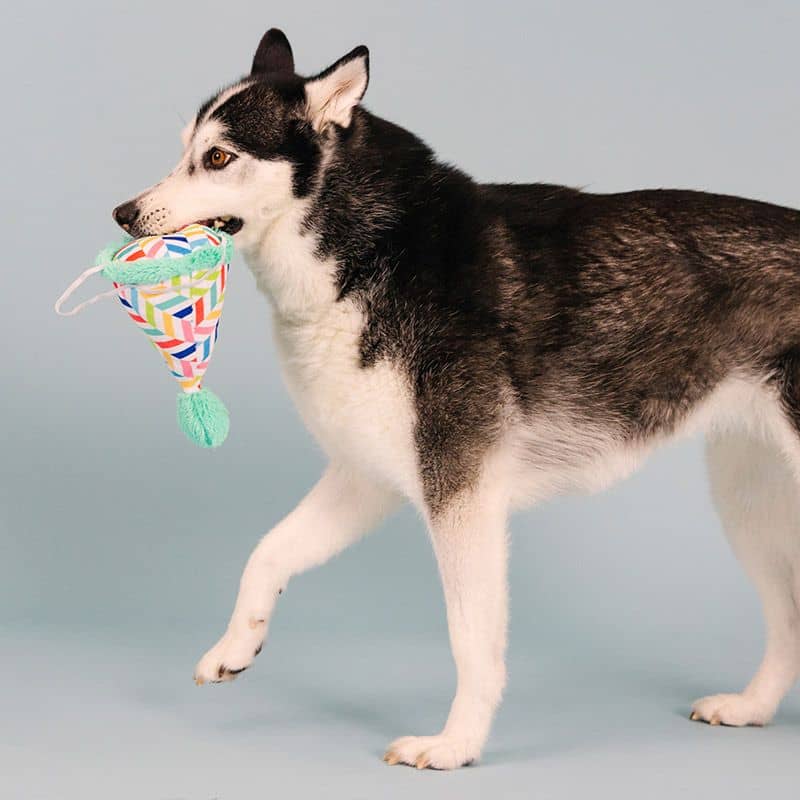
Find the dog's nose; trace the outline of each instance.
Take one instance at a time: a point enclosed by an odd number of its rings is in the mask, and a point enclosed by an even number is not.
[[[112,215],[117,224],[126,229],[136,220],[139,215],[139,209],[135,201],[128,201],[118,206],[113,210]]]

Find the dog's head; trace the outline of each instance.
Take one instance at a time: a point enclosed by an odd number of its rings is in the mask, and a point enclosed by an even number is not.
[[[362,98],[368,84],[368,51],[364,46],[356,48],[320,74],[306,79],[295,74],[292,50],[284,34],[274,28],[265,34],[257,49],[250,74],[205,102],[182,134],[184,152],[178,164],[166,178],[114,210],[114,220],[135,237],[167,233],[196,221],[228,232],[243,244],[257,242],[265,226],[303,200],[312,190],[333,131],[350,126],[354,109]]]

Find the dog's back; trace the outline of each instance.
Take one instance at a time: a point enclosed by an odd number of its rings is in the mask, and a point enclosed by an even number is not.
[[[476,184],[457,170],[437,163],[415,137],[386,133],[388,124],[359,110],[343,161],[349,176],[366,164],[385,163],[391,171],[370,188],[377,207],[394,223],[389,231],[375,236],[368,266],[349,267],[345,248],[340,250],[342,296],[355,296],[367,311],[361,349],[365,367],[387,357],[407,372],[414,388],[418,445],[430,482],[428,502],[465,480],[480,458],[507,433],[509,419],[535,422],[554,433],[552,443],[533,436],[539,462],[549,469],[589,454],[596,459],[609,441],[640,447],[677,433],[715,393],[735,382],[771,383],[781,391],[800,336],[800,212],[754,201],[699,192],[659,189],[601,196],[559,186]],[[575,455],[562,441],[566,429],[582,444]],[[322,243],[328,242],[324,223],[315,222]],[[430,454],[445,449],[438,462]]]

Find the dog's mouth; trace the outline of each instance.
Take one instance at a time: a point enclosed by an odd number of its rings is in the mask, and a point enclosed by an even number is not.
[[[243,228],[244,222],[241,218],[230,215],[222,215],[217,217],[200,219],[196,220],[193,224],[201,225],[215,230],[219,232],[224,232],[232,236],[239,232]],[[119,225],[130,235],[136,237],[155,235],[145,229],[139,228],[135,222],[133,224],[123,223]]]
[[[223,215],[218,217],[199,220],[196,223],[231,235],[238,233],[242,228],[244,224],[243,219],[230,215]]]

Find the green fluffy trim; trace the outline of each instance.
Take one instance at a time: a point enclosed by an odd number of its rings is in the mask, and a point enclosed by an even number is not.
[[[102,276],[117,283],[132,285],[142,285],[158,283],[177,276],[189,274],[201,269],[208,269],[217,265],[221,260],[230,261],[233,247],[231,235],[218,231],[223,243],[218,248],[211,244],[198,248],[184,256],[155,258],[151,259],[143,258],[133,262],[115,261],[114,256],[120,249],[132,241],[131,237],[106,247],[98,254],[95,262],[96,266],[103,266]]]
[[[207,389],[203,388],[198,391],[188,393],[182,392],[178,395],[177,404],[177,413],[179,425],[187,437],[192,441],[202,447],[217,447],[225,441],[229,430],[229,414],[224,404],[217,396]]]

